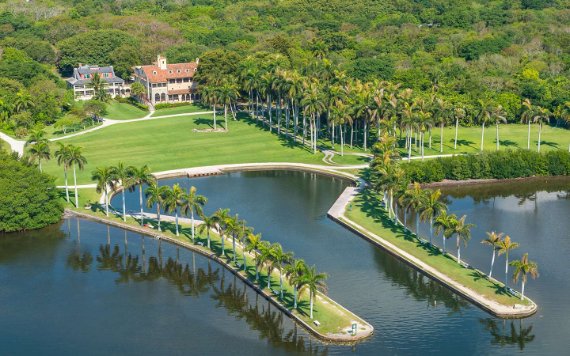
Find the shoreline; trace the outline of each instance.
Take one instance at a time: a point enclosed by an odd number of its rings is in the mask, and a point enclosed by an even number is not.
[[[421,185],[422,189],[423,188],[451,187],[450,188],[467,186],[480,185],[482,186],[492,184],[506,184],[516,182],[530,182],[534,181],[551,179],[556,180],[570,180],[569,176],[560,175],[558,176],[539,176],[521,177],[515,178],[495,179],[497,178],[489,179],[477,179],[455,180],[449,180],[445,179],[439,182],[423,183]]]
[[[489,299],[467,287],[455,281],[452,277],[425,263],[404,250],[398,247],[353,221],[345,215],[346,208],[360,192],[359,188],[347,187],[327,213],[329,218],[367,241],[382,249],[393,256],[454,292],[469,301],[473,304],[494,316],[506,319],[524,318],[535,314],[538,309],[537,304],[528,297],[525,298],[530,302],[530,306],[525,306],[521,304],[514,304],[512,308]],[[476,271],[473,267],[469,267]]]
[[[219,264],[226,269],[239,278],[261,296],[274,305],[294,322],[298,324],[321,341],[336,344],[353,344],[369,337],[374,333],[374,328],[370,324],[335,301],[326,295],[327,301],[346,312],[354,315],[356,319],[360,320],[361,325],[359,329],[364,326],[366,331],[358,330],[355,335],[345,334],[324,334],[313,328],[311,324],[302,319],[283,305],[271,294],[262,289],[244,276],[237,270],[213,252],[203,247],[189,243],[174,239],[160,232],[154,230],[150,230],[120,222],[66,208],[64,214],[64,218],[68,218],[72,216],[105,224],[117,227],[162,240],[197,253]]]

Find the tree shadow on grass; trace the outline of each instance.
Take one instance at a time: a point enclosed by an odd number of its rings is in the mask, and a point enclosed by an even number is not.
[[[210,128],[213,129],[213,119],[199,118],[193,120],[195,124],[199,126],[202,125],[206,125]]]
[[[499,142],[501,146],[510,147],[519,147],[519,144],[511,140],[505,139],[506,140],[501,140],[500,138]],[[496,143],[496,140],[495,141]]]
[[[274,135],[278,136],[278,140],[280,144],[284,147],[293,149],[294,148],[298,148],[307,152],[312,153],[312,151],[309,146],[304,145],[300,142],[295,141],[292,135],[287,132],[278,135],[276,128],[273,128],[270,133]],[[237,116],[239,120],[245,123],[249,126],[252,126],[264,131],[269,132],[269,128],[264,121],[251,118],[249,114],[245,113],[239,113]],[[300,134],[301,130],[298,131],[297,138],[301,138]],[[284,130],[281,131],[284,132]]]
[[[549,141],[547,141],[541,140],[541,145],[548,146],[554,148],[559,148],[559,144],[555,142]],[[538,141],[535,141],[536,145],[538,145]]]
[[[470,140],[462,139],[458,139],[457,141],[457,145],[458,147],[463,146],[465,146],[473,148],[478,148],[474,146],[475,144],[475,142]],[[450,143],[454,144],[454,139],[453,139],[449,141],[452,142]]]

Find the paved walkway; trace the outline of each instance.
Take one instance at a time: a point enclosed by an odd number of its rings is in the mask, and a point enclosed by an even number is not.
[[[21,156],[22,156],[24,151],[25,141],[18,140],[11,137],[1,132],[0,133],[0,138],[9,144],[12,150],[12,151],[16,152]]]

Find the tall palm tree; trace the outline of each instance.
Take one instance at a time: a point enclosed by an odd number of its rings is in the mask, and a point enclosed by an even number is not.
[[[525,299],[524,298],[524,294],[525,286],[527,280],[527,276],[529,273],[534,280],[539,276],[537,263],[528,259],[528,253],[525,253],[520,260],[515,260],[510,263],[515,269],[513,277],[514,282],[517,283],[520,276],[522,276],[521,283],[522,283],[521,292],[521,300]]]
[[[521,122],[523,123],[527,123],[528,125],[527,145],[527,149],[530,150],[530,140],[531,128],[531,124],[534,120],[534,117],[536,113],[535,105],[534,107],[531,102],[528,98],[523,101],[523,107],[525,108],[521,116]]]
[[[225,128],[227,132],[229,130],[228,123],[227,119],[228,107],[233,111],[232,107],[232,103],[236,101],[239,95],[239,92],[237,86],[233,77],[229,77],[224,80],[219,88],[219,90],[217,98],[220,103],[224,105],[224,112]]]
[[[278,271],[280,276],[280,298],[283,299],[283,269],[284,265],[289,263],[293,257],[292,253],[288,252],[284,252],[282,246],[278,243],[273,243],[271,250],[271,258],[274,269],[275,267]]]
[[[40,172],[43,172],[42,167],[42,160],[50,160],[51,154],[49,144],[45,141],[39,141],[32,145],[29,149],[29,154],[33,161],[37,160],[39,167]]]
[[[195,226],[194,213],[201,217],[203,216],[203,207],[207,202],[207,198],[201,195],[198,195],[196,187],[192,186],[189,190],[184,203],[182,207],[183,214],[187,216],[190,215],[191,219],[191,234],[192,240],[194,243],[195,235]]]
[[[221,256],[225,256],[225,236],[226,232],[225,231],[229,222],[231,218],[229,214],[229,209],[218,209],[213,216],[215,220],[216,228],[221,237],[221,249],[222,247]]]
[[[506,235],[504,239],[498,243],[498,254],[499,256],[503,254],[505,254],[505,260],[506,258],[505,267],[505,287],[507,287],[508,283],[508,273],[509,259],[509,255],[510,251],[515,249],[519,247],[519,244],[515,242],[511,241],[510,235]]]
[[[408,204],[407,209],[411,209],[415,212],[416,216],[416,229],[415,233],[419,238],[419,232],[420,212],[424,205],[426,199],[426,195],[420,184],[414,181],[413,187],[407,191],[408,201],[407,199]]]
[[[315,298],[317,291],[322,291],[326,290],[326,285],[324,281],[327,279],[327,275],[324,273],[318,273],[315,266],[312,266],[307,268],[304,274],[303,278],[305,287],[309,288],[310,298],[310,318],[313,319],[314,298]]]
[[[247,239],[248,241],[246,245],[246,251],[253,254],[254,255],[255,263],[256,276],[255,277],[256,283],[259,279],[259,271],[257,257],[260,254],[256,251],[258,251],[260,247],[262,242],[262,238],[261,234],[257,234],[249,233]]]
[[[40,142],[40,141],[49,142],[46,138],[46,133],[42,129],[38,129],[32,131],[29,136],[28,139],[25,144],[26,146],[29,145]]]
[[[284,271],[289,280],[289,282],[294,288],[294,302],[293,309],[297,309],[298,296],[298,292],[305,284],[305,280],[304,276],[307,269],[307,265],[303,259],[294,259],[291,263],[285,266]]]
[[[459,121],[460,119],[464,119],[466,116],[466,111],[464,107],[463,106],[459,106],[454,109],[455,125],[455,134],[454,145],[454,149],[457,149],[458,133]]]
[[[140,168],[130,167],[131,186],[128,190],[133,191],[135,186],[138,186],[139,190],[139,200],[141,219],[141,226],[144,225],[143,192],[142,188],[144,184],[148,184],[154,179],[152,175],[148,166],[146,164]]]
[[[453,227],[457,220],[457,216],[454,214],[448,214],[447,210],[443,210],[436,218],[434,224],[436,234],[442,233],[442,240],[443,254],[447,253],[446,252],[446,240],[452,237],[453,233],[452,227]]]
[[[211,242],[210,235],[210,231],[214,228],[216,227],[216,220],[214,216],[203,216],[202,219],[202,223],[198,227],[199,232],[202,233],[206,232],[207,236],[207,246],[209,250],[211,248],[210,243]]]
[[[55,152],[55,156],[57,160],[58,165],[63,165],[66,196],[67,203],[70,203],[69,195],[68,180],[67,171],[69,167],[70,153],[70,145],[66,145],[58,141],[58,148]]]
[[[482,127],[481,140],[481,144],[480,151],[483,151],[484,147],[484,139],[485,125],[487,122],[492,120],[493,112],[494,108],[492,103],[490,101],[486,100],[479,100],[480,111],[479,113],[478,120]]]
[[[491,266],[489,275],[490,279],[492,276],[493,268],[495,260],[496,252],[498,248],[504,234],[502,233],[497,233],[494,231],[490,232],[487,232],[487,238],[481,241],[482,245],[483,244],[489,245],[492,249],[492,253]]]
[[[114,183],[112,186],[115,191],[121,187],[122,203],[122,213],[123,221],[126,222],[126,210],[125,195],[125,191],[129,189],[134,184],[132,177],[133,167],[125,166],[122,162],[118,162],[117,166],[112,167],[112,174],[114,178]]]
[[[440,215],[439,214],[447,209],[446,205],[440,199],[441,195],[441,191],[439,189],[434,191],[426,191],[425,198],[421,207],[420,214],[420,219],[423,221],[429,221],[430,227],[430,238],[429,243],[432,244],[433,234],[433,219]]]
[[[304,111],[309,115],[310,120],[309,120],[311,139],[311,147],[314,154],[317,150],[317,129],[316,122],[320,115],[325,109],[325,104],[318,86],[317,83],[311,83],[305,92],[301,103],[304,107]]]
[[[92,173],[92,180],[96,181],[97,186],[96,189],[97,193],[104,192],[105,205],[106,211],[106,216],[109,217],[109,199],[108,192],[109,188],[114,184],[114,179],[112,167],[97,167]]]
[[[267,289],[271,290],[271,273],[273,269],[272,258],[272,245],[266,241],[262,241],[259,246],[259,254],[257,264],[261,267],[264,263],[267,267]]]
[[[538,149],[537,147],[538,152],[540,152],[541,144],[541,140],[542,126],[544,121],[548,122],[549,119],[551,115],[551,113],[548,109],[538,106],[537,107],[537,111],[533,119],[534,122],[539,124],[538,143]]]
[[[145,191],[145,196],[147,200],[147,207],[151,208],[156,204],[157,214],[157,222],[158,226],[157,229],[160,233],[161,229],[161,205],[163,204],[165,195],[167,194],[169,187],[165,186],[159,186],[156,180],[150,181],[146,190]]]
[[[179,236],[179,219],[178,221],[180,207],[186,205],[186,200],[187,198],[183,188],[182,189],[178,183],[173,185],[173,187],[168,189],[165,193],[164,202],[163,201],[165,211],[170,213],[175,212],[175,230],[176,236]]]
[[[76,175],[76,168],[82,171],[87,163],[86,158],[81,153],[82,148],[78,146],[69,145],[69,155],[68,162],[69,166],[73,167],[74,182],[75,190],[75,206],[78,207],[78,191]]]
[[[502,106],[503,105],[499,105],[495,107],[494,107],[492,112],[492,116],[491,117],[494,122],[496,126],[496,150],[498,151],[500,146],[499,133],[499,124],[501,123],[505,123],[507,122],[506,117],[505,118],[506,113]]]
[[[219,101],[219,87],[212,85],[201,86],[201,95],[202,101],[211,105],[212,105],[214,114],[213,129],[216,130],[217,128],[217,122],[216,115],[217,111],[216,108]]]
[[[452,223],[451,228],[452,235],[456,235],[456,241],[457,255],[458,263],[461,264],[461,241],[466,246],[471,237],[471,229],[476,225],[472,224],[465,223],[466,215],[464,215],[459,219],[457,219]]]

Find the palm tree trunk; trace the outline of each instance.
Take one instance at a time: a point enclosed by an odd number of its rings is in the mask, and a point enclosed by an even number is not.
[[[540,122],[539,125],[538,143],[538,152],[540,152],[541,144],[541,136],[542,126],[542,122]]]
[[[350,142],[350,147],[352,150],[353,146],[353,142],[354,130],[354,125],[355,124],[351,123],[351,127]]]
[[[225,256],[225,235],[222,231],[221,233],[222,241],[222,247],[221,245],[222,250],[221,255],[222,257]]]
[[[367,122],[368,121],[364,120],[363,137],[363,143],[364,149],[366,152],[367,148]]]
[[[485,125],[483,122],[482,127],[481,144],[480,150],[481,152],[483,151],[484,143],[484,135]]]
[[[40,172],[43,173],[41,161],[41,158],[38,157],[38,161],[39,167]]]
[[[455,128],[455,133],[454,148],[456,151],[457,147],[458,131],[458,122],[459,122],[457,118],[456,117]]]
[[[416,212],[416,233],[417,237],[421,236],[419,234],[419,224],[420,220],[419,216],[419,212]]]
[[[310,319],[313,319],[313,302],[314,302],[313,298],[313,294],[314,293],[310,292]]]
[[[178,208],[176,208],[175,211],[175,224],[176,236],[179,236],[179,231],[178,224],[179,226],[178,222],[179,224],[178,217]]]
[[[267,98],[267,102],[269,118],[269,131],[272,132],[272,111],[271,104],[271,95],[268,95]]]
[[[106,215],[108,218],[109,214],[109,208],[108,195],[107,186],[105,185],[104,191],[105,199]]]
[[[214,123],[213,121],[214,127],[214,129],[215,131],[217,126],[216,121],[216,103],[213,104],[214,118]]]
[[[446,252],[446,238],[444,234],[442,234],[443,254],[447,253]]]
[[[195,224],[194,215],[194,211],[195,210],[191,209],[191,231],[192,241],[194,244],[195,236]]]
[[[242,249],[243,268],[243,271],[246,272],[247,270],[247,264],[246,253],[245,244],[243,244]]]
[[[232,234],[232,253],[233,263],[236,264],[236,239],[234,234]]]
[[[207,245],[208,249],[211,249],[210,244],[210,232],[208,228],[207,235]]]
[[[78,207],[78,191],[77,184],[76,173],[76,169],[75,165],[73,165],[74,183],[75,189],[74,187],[75,195],[75,205],[77,209]]]
[[[139,184],[139,201],[140,205],[141,221],[141,226],[145,225],[144,224],[144,218],[143,203],[142,188],[142,184]]]
[[[227,114],[227,104],[224,104],[224,118],[225,126],[225,130],[228,131]]]
[[[280,269],[279,273],[280,271],[280,298],[283,299],[283,283],[282,272]]]
[[[268,271],[267,276],[268,276],[267,283],[267,287],[271,292],[271,267],[268,267]]]
[[[497,152],[499,149],[499,124],[497,121]]]
[[[457,245],[457,255],[458,263],[461,264],[461,254],[460,243],[460,239],[458,235],[457,237],[456,243]]]
[[[440,126],[440,153],[443,153],[443,123],[441,123]]]
[[[297,288],[295,284],[294,289],[294,304],[293,308],[296,309],[297,309]]]
[[[161,230],[161,225],[160,208],[160,204],[157,204],[157,212],[158,228],[159,233]]]
[[[494,247],[493,248],[493,252],[492,256],[491,267],[489,275],[490,279],[492,276],[493,268],[495,260],[496,251]]]
[[[505,255],[506,262],[505,263],[505,281],[504,283],[506,288],[508,285],[508,270],[509,262],[508,251]]]
[[[521,295],[521,300],[525,299],[524,298],[524,295],[525,283],[524,279],[522,280]]]
[[[530,150],[530,139],[531,127],[531,123],[530,118],[528,124],[528,128],[527,145],[527,150]]]
[[[340,136],[341,146],[341,156],[344,156],[344,139],[342,127],[342,123],[341,125],[339,125]]]
[[[122,196],[122,203],[123,217],[123,221],[126,222],[126,212],[125,195],[125,191],[126,187],[123,187],[122,192],[121,190]]]
[[[433,235],[433,216],[430,216],[430,238],[429,242],[431,246],[432,243]]]

